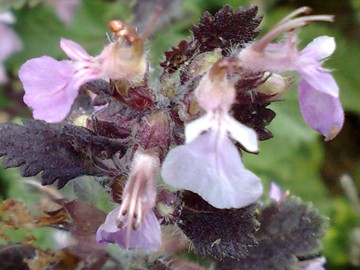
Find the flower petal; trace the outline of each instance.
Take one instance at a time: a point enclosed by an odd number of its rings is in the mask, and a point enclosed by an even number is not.
[[[16,19],[12,13],[8,11],[4,12],[0,12],[0,23],[11,24],[15,23],[16,21]]]
[[[185,128],[185,133],[186,143],[188,143],[192,141],[199,136],[202,132],[206,131],[210,130],[209,129],[212,125],[211,121],[212,115],[211,113],[208,113],[203,116],[187,124]]]
[[[102,232],[110,233],[114,233],[118,231],[119,231],[119,229],[116,223],[116,220],[120,212],[121,205],[109,212],[104,223],[98,228],[96,238],[97,236],[97,241],[101,243],[106,241],[100,238]]]
[[[218,138],[218,133],[214,131],[210,131],[200,136],[188,144],[177,147],[170,151],[164,162],[161,173],[164,181],[168,184],[177,188],[189,190],[198,194],[209,203],[215,207],[220,208],[238,208],[243,207],[257,200],[262,193],[262,186],[258,177],[244,168],[239,154],[237,150],[230,140],[225,135],[214,144],[214,138]]]
[[[317,60],[321,60],[326,58],[332,55],[335,50],[336,46],[334,37],[325,36],[321,36],[316,38],[310,43],[300,52],[299,56],[302,57],[309,57],[313,58]]]
[[[298,70],[301,76],[301,80],[307,82],[307,84],[311,85],[314,91],[319,91],[324,93],[325,94],[331,95],[336,98],[339,96],[339,89],[337,84],[335,80],[331,74],[322,68],[320,63],[316,62],[316,63],[302,67]]]
[[[47,56],[43,56],[43,57],[32,59],[24,63],[19,70],[19,76],[25,91],[24,102],[34,110],[33,113],[34,118],[47,121],[48,122],[60,122],[66,117],[69,112],[74,101],[78,94],[79,87],[88,81],[98,79],[98,75],[85,72],[79,72],[75,74],[77,71],[74,66],[70,61],[59,61]]]
[[[62,38],[61,37],[60,45],[62,49],[65,53],[71,60],[84,61],[88,61],[92,59],[93,57],[88,54],[80,45],[70,40],[69,40]]]
[[[140,226],[137,230],[132,230],[131,234],[130,243],[129,249],[139,249],[156,250],[160,248],[162,244],[161,236],[161,232],[159,223],[153,211],[151,209],[145,213],[144,218]],[[118,244],[122,248],[126,249],[126,226],[119,229],[116,224],[116,218],[119,211],[119,206],[112,211],[108,215],[104,224],[99,227],[96,234],[97,241],[100,243],[114,243]],[[124,224],[128,224],[125,221]]]
[[[283,192],[282,194],[280,187],[276,184],[273,182],[272,181],[270,188],[269,195],[268,193],[269,198],[277,202],[280,202],[283,196]]]
[[[303,116],[308,125],[315,130],[319,132],[325,136],[325,140],[331,140],[338,134],[342,127],[344,122],[344,114],[342,106],[340,101],[338,98],[320,91],[316,91],[313,86],[308,83],[308,81],[300,80],[299,85],[299,96],[300,108]]]
[[[74,67],[67,61],[59,61],[47,56],[43,56],[43,57],[32,59],[23,64],[19,71],[19,76],[25,91],[24,102],[33,109],[34,118],[44,120],[48,122],[58,122],[64,119],[69,112],[72,104],[75,98],[70,99],[67,96],[67,92],[72,91],[76,91],[76,97],[78,89],[68,89],[74,73]],[[75,95],[68,95],[72,97]]]
[[[325,257],[321,256],[323,257],[318,257],[314,259],[302,261],[299,264],[299,268],[296,270],[325,270],[324,263],[325,265],[326,261]]]
[[[226,125],[226,129],[230,134],[231,137],[242,145],[247,150],[251,152],[258,152],[258,138],[257,134],[253,129],[246,126],[246,125],[242,124],[231,117],[227,115],[225,117],[224,124]]]
[[[16,52],[20,51],[22,48],[22,43],[15,31],[5,25],[0,24],[0,31],[1,35],[0,42],[0,63],[5,61],[9,56]]]
[[[74,16],[77,8],[80,3],[80,0],[47,0],[47,2],[55,7],[57,15],[64,23],[68,25],[71,23]]]

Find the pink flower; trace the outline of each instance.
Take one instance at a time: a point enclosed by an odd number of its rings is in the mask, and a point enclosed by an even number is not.
[[[269,194],[268,193],[269,198],[277,202],[279,202],[281,201],[283,197],[283,193],[281,191],[280,187],[276,184],[273,182],[272,182],[270,187]]]
[[[204,116],[188,124],[185,130],[186,144],[172,149],[164,160],[161,174],[166,183],[177,188],[189,190],[196,193],[213,206],[219,208],[239,208],[254,202],[262,193],[262,186],[258,177],[244,168],[238,151],[228,136],[239,142],[248,150],[252,152],[258,152],[257,137],[255,131],[236,121],[228,113],[235,97],[234,83],[227,79],[224,71],[218,69],[221,64],[217,63],[201,80],[195,92],[200,106],[207,112]]]
[[[46,2],[54,7],[58,16],[64,24],[65,24],[69,25],[72,21],[77,9],[78,5],[80,4],[81,0],[46,0]]]
[[[303,7],[293,12],[282,20],[268,33],[258,41],[242,50],[239,55],[242,67],[257,71],[283,72],[288,71],[296,71],[300,74],[299,89],[299,98],[300,108],[304,118],[308,125],[325,136],[325,140],[330,140],[334,138],[341,129],[344,121],[344,113],[339,98],[339,89],[334,79],[328,70],[322,67],[322,61],[331,55],[335,49],[335,43],[333,38],[325,36],[319,37],[315,39],[302,51],[298,52],[296,34],[294,30],[305,25],[311,21],[332,21],[333,17],[328,15],[306,16],[294,19],[294,17],[302,13],[309,12],[309,8]],[[283,42],[272,44],[271,43],[278,35],[291,31]]]
[[[33,109],[33,114],[34,118],[51,122],[61,122],[68,114],[81,86],[90,81],[100,79],[124,80],[128,84],[136,84],[142,81],[147,68],[146,60],[143,50],[143,44],[149,30],[145,31],[143,35],[139,37],[134,29],[120,21],[110,21],[109,26],[114,33],[116,40],[105,47],[100,55],[96,57],[90,56],[81,46],[70,40],[62,39],[60,43],[62,49],[72,61],[58,61],[48,56],[44,56],[30,60],[23,64],[19,71],[19,76],[25,91],[24,102]],[[152,27],[153,23],[148,27]]]
[[[272,200],[277,201],[275,202],[280,203],[287,198],[290,194],[289,190],[282,192],[281,189],[276,183],[272,182],[270,188],[268,195],[268,197]]]
[[[155,250],[161,248],[161,234],[160,225],[152,209],[155,205],[156,199],[156,184],[160,163],[158,156],[138,150],[135,155],[133,160],[131,172],[123,193],[122,200],[122,204],[109,213],[104,223],[98,228],[96,236],[99,243],[117,243],[121,248],[132,249],[142,249]]]
[[[0,14],[0,31],[1,35],[0,42],[0,84],[5,83],[7,80],[6,71],[4,66],[4,62],[13,54],[22,50],[23,46],[21,41],[16,32],[6,25],[16,22],[14,16],[9,12],[4,12]]]
[[[33,109],[33,115],[35,119],[44,120],[48,122],[59,122],[63,120],[69,112],[74,101],[78,94],[79,89],[81,85],[92,80],[100,79],[102,77],[100,65],[95,58],[87,54],[85,50],[79,45],[69,40],[61,39],[60,46],[72,61],[65,60],[63,61],[58,61],[48,56],[44,56],[27,61],[21,67],[19,71],[19,77],[23,84],[25,92],[24,101],[27,105]]]
[[[126,217],[121,215],[119,219],[119,215],[121,206],[117,207],[108,214],[104,223],[98,228],[97,233],[97,241],[100,243],[113,243],[118,244],[121,248],[126,249],[139,249],[156,250],[161,247],[161,235],[160,226],[158,221],[152,209],[150,209],[145,213],[140,225],[138,229],[133,229],[131,224],[128,224]],[[130,228],[131,232],[129,239],[125,238],[128,236],[126,234],[127,228]],[[120,229],[118,224],[119,224],[125,224]]]

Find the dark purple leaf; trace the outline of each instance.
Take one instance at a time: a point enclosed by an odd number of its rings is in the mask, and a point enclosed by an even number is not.
[[[32,258],[35,254],[35,253],[34,249],[28,246],[26,246],[22,244],[10,244],[6,245],[0,245],[0,269],[3,270],[27,270],[29,269],[27,265],[24,261],[25,258]]]
[[[240,8],[234,13],[231,7],[226,5],[213,16],[208,12],[204,12],[201,17],[200,22],[198,26],[193,26],[192,30],[194,35],[194,38],[199,46],[199,51],[204,52],[211,51],[217,48],[223,49],[223,55],[228,55],[229,49],[234,45],[242,47],[247,43],[253,40],[258,35],[259,31],[256,30],[260,23],[262,18],[257,16],[257,7],[253,6],[248,9]]]
[[[258,218],[261,225],[259,230],[256,234],[258,245],[250,248],[247,256],[237,261],[229,259],[219,263],[218,269],[234,269],[245,270],[249,269],[258,270],[269,269],[274,270],[295,269],[298,264],[298,258],[304,259],[311,258],[318,255],[321,249],[320,238],[324,236],[324,231],[325,223],[323,218],[312,205],[304,203],[299,199],[295,197],[290,197],[279,203],[274,202],[270,205],[265,207],[260,213]]]
[[[41,179],[43,185],[48,185],[53,183],[58,179],[58,188],[61,188],[70,180],[82,175],[99,175],[100,173],[94,166],[90,160],[79,154],[61,132],[61,125],[49,124],[45,122],[36,120],[24,120],[24,125],[19,125],[11,123],[0,124],[0,156],[3,156],[3,168],[20,167],[21,175],[25,177],[35,176],[42,171]]]
[[[250,249],[257,244],[254,234],[258,230],[259,224],[253,215],[257,205],[253,204],[243,208],[237,209],[218,209],[213,207],[206,202],[198,195],[190,192],[184,192],[184,204],[178,225],[189,239],[193,242],[196,251],[199,255],[204,256],[210,255],[219,260],[228,257],[239,259],[244,258],[248,255]]]
[[[89,129],[83,127],[67,125],[62,128],[62,134],[67,141],[73,146],[74,150],[80,153],[84,153],[90,158],[98,157],[102,159],[107,159],[112,157],[117,153],[119,153],[120,157],[124,155],[126,151],[126,146],[116,140],[112,140],[102,136],[97,135]]]

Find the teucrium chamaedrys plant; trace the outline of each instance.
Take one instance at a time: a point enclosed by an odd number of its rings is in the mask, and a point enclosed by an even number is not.
[[[257,28],[261,20],[255,7],[234,11],[227,5],[214,15],[204,12],[198,25],[192,28],[193,36],[166,52],[159,78],[151,79],[151,69],[144,50],[144,43],[159,14],[157,13],[147,29],[141,34],[124,22],[114,19],[108,26],[113,33],[112,40],[97,57],[90,56],[81,46],[70,40],[61,39],[60,46],[70,59],[61,61],[45,56],[29,60],[19,69],[19,76],[25,91],[24,101],[33,111],[34,120],[26,120],[23,125],[9,123],[0,125],[0,151],[4,167],[19,167],[23,176],[34,176],[41,172],[42,185],[49,185],[57,181],[59,189],[76,177],[86,175],[102,183],[117,206],[102,220],[93,221],[97,229],[86,235],[100,243],[116,243],[123,249],[161,250],[168,255],[152,254],[159,266],[169,269],[185,262],[175,259],[179,242],[171,241],[177,234],[168,232],[173,226],[180,227],[186,248],[191,242],[199,256],[211,256],[219,269],[301,269],[324,260],[307,261],[320,256],[321,246],[318,239],[323,235],[323,219],[313,207],[288,194],[278,195],[275,201],[263,204],[259,201],[264,189],[258,176],[243,166],[241,154],[259,153],[258,141],[270,139],[273,135],[266,127],[276,115],[267,106],[281,97],[295,79],[281,76],[283,72],[292,71],[299,73],[299,102],[305,121],[329,140],[335,137],[343,125],[344,115],[338,96],[338,87],[329,70],[322,67],[322,61],[336,49],[334,39],[326,36],[317,38],[301,51],[297,50],[296,32],[303,26],[312,21],[332,21],[332,15],[299,16],[310,8],[300,8],[286,17],[260,39],[254,41],[258,33]],[[80,211],[83,204],[76,204],[78,218],[61,202],[66,217],[71,218],[66,228],[82,243],[77,229],[86,220],[88,213]],[[85,112],[86,120],[83,126],[75,126],[79,112]],[[155,263],[147,257],[142,264],[144,269]],[[282,42],[272,43],[281,33],[286,35]],[[160,174],[165,184],[157,184]],[[93,243],[90,248],[99,249],[98,244]],[[134,253],[134,259],[145,254]],[[125,264],[120,256],[118,263]]]

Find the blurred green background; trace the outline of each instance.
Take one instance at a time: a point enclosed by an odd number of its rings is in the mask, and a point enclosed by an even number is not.
[[[274,135],[274,139],[260,143],[261,151],[259,155],[243,154],[246,166],[262,178],[266,187],[273,181],[279,184],[283,190],[288,190],[307,201],[311,201],[324,215],[330,218],[330,225],[324,240],[324,253],[327,259],[327,269],[360,269],[360,238],[357,231],[360,227],[360,209],[354,196],[350,198],[344,191],[340,179],[346,173],[353,180],[355,188],[347,188],[356,195],[360,187],[360,78],[359,74],[360,56],[360,0],[332,0],[304,1],[266,0],[260,1],[232,0],[224,1],[185,0],[175,1],[163,15],[166,20],[149,41],[147,46],[152,64],[156,69],[163,56],[163,52],[176,45],[190,34],[189,30],[192,23],[196,24],[202,12],[207,10],[213,14],[225,4],[230,4],[235,10],[240,6],[259,5],[259,15],[264,15],[260,36],[286,14],[298,7],[306,5],[313,8],[313,14],[335,14],[335,23],[313,23],[300,31],[300,47],[303,47],[315,37],[322,35],[335,36],[337,44],[337,48],[333,56],[324,65],[331,69],[341,89],[341,98],[346,114],[345,126],[337,138],[330,142],[324,142],[320,136],[306,125],[301,116],[298,105],[296,89],[291,89],[285,96],[286,102],[279,102],[270,106],[278,114],[269,127]],[[0,86],[0,122],[17,121],[22,117],[32,117],[29,111],[22,102],[23,91],[17,76],[18,69],[27,59],[47,55],[60,59],[67,59],[59,47],[60,36],[81,44],[90,54],[96,55],[101,51],[105,43],[106,24],[110,19],[119,18],[128,22],[148,21],[152,15],[151,11],[146,13],[133,12],[136,5],[158,1],[133,0],[129,1],[113,0],[84,0],[80,2],[72,22],[66,26],[56,15],[54,7],[45,1],[35,0],[30,1],[20,0],[8,1],[0,0],[0,10],[10,7],[17,20],[11,27],[19,34],[24,46],[22,51],[11,56],[5,63],[9,79],[7,83]],[[39,197],[31,193],[17,181],[20,177],[16,170],[0,170],[0,200],[8,198],[22,198],[30,205],[36,203]],[[39,245],[48,246],[45,235],[40,231],[37,235]]]

